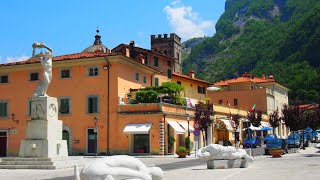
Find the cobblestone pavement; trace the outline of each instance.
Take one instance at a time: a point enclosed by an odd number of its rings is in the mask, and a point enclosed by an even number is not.
[[[309,147],[305,150],[300,150],[299,153],[286,154],[279,158],[273,158],[267,155],[255,156],[254,162],[247,168],[221,169],[206,169],[206,162],[198,160],[193,154],[185,158],[179,158],[175,155],[159,157],[161,156],[156,156],[136,157],[149,166],[156,166],[161,167],[164,171],[166,180],[192,180],[196,179],[207,180],[211,179],[220,180],[228,180],[251,179],[268,180],[272,179],[277,180],[285,180],[289,179],[291,180],[300,179],[307,180],[320,179],[320,151],[313,147]],[[71,167],[67,169],[49,170],[0,170],[0,179],[3,180],[41,180],[45,179],[49,180],[73,180],[74,171]],[[88,161],[92,159],[87,157]]]

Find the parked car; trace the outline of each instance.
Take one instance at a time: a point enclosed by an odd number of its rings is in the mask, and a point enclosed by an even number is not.
[[[273,139],[277,139],[278,138],[276,134],[267,134],[264,139],[264,144],[267,144],[268,141]]]
[[[300,146],[300,134],[297,132],[291,132],[287,138],[286,141],[287,143],[289,148],[299,148]]]
[[[262,147],[261,146],[261,138],[258,136],[255,136],[251,137],[250,139],[250,137],[244,140],[243,144],[243,148],[247,148],[251,147],[256,148],[258,146]]]
[[[287,153],[289,148],[287,143],[285,139],[277,138],[273,139],[272,139],[268,141],[266,145],[265,152],[266,155],[269,154],[269,149],[275,148],[279,148],[283,150],[284,150],[285,153]]]

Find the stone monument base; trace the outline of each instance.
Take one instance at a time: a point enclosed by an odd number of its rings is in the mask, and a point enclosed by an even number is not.
[[[42,157],[46,158],[55,157],[59,157],[64,156],[64,157],[68,156],[68,153],[67,144],[66,140],[60,140],[50,141],[50,144],[48,140],[22,140],[20,146],[20,151],[19,156],[22,157]]]
[[[207,161],[207,169],[220,169],[237,168],[245,168],[249,166],[249,161],[248,163],[246,159],[233,159],[229,160],[211,160]]]

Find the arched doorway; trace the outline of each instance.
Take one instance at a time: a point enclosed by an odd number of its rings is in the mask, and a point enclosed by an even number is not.
[[[62,138],[62,139],[67,141],[68,154],[71,155],[72,155],[72,132],[70,128],[66,125],[63,125]]]

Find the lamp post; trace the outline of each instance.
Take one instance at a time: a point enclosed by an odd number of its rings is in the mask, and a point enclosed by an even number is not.
[[[93,120],[94,122],[94,126],[95,140],[95,156],[97,156],[98,152],[98,140],[97,135],[98,125],[97,127],[98,118],[95,116]]]

